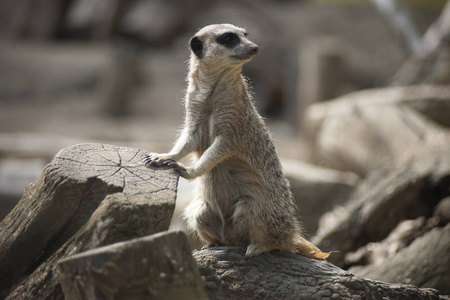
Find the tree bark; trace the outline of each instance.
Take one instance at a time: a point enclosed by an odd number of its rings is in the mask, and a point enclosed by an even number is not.
[[[92,250],[61,260],[58,266],[61,282],[66,300],[99,299],[132,299],[136,300],[143,299],[154,299],[163,300],[178,299],[193,300],[208,299],[203,289],[198,269],[192,256],[186,235],[182,231],[177,232],[166,232],[115,244]]]
[[[293,253],[276,251],[265,253],[252,258],[245,258],[245,248],[231,247],[217,247],[194,252],[201,274],[206,277],[206,291],[211,300],[227,299],[353,299],[439,299],[438,291],[431,289],[420,289],[411,285],[399,284],[391,284],[360,278],[337,267],[327,262],[309,259]]]
[[[46,168],[40,178],[27,187],[20,202],[0,224],[0,298],[7,295],[9,299],[22,298],[62,299],[63,295],[54,270],[58,260],[90,249],[167,230],[174,210],[177,186],[178,175],[174,170],[161,168],[156,171],[145,167],[141,161],[146,152],[138,149],[96,144],[81,144],[61,150]]]

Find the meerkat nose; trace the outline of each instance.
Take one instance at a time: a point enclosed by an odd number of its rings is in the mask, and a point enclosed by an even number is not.
[[[256,52],[257,54],[259,49],[258,46],[254,45],[256,46],[252,46],[251,49],[251,51],[256,54]]]

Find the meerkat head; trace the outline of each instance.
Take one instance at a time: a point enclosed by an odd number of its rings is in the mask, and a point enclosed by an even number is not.
[[[235,64],[243,64],[251,60],[252,57],[258,53],[258,46],[248,39],[248,35],[245,29],[229,24],[216,24],[203,27],[190,41],[190,47],[192,51],[192,58],[199,60],[203,63],[208,64],[220,65]]]

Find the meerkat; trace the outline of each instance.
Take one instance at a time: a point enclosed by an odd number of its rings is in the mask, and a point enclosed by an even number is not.
[[[301,227],[295,216],[295,206],[289,184],[284,175],[271,135],[262,118],[256,110],[246,80],[241,73],[243,65],[258,53],[258,46],[248,39],[248,35],[245,30],[230,24],[217,24],[204,27],[190,40],[191,53],[189,66],[187,94],[185,98],[185,116],[184,127],[176,143],[169,153],[161,154],[151,153],[143,159],[147,166],[167,166],[175,168],[186,179],[198,178],[197,195],[186,208],[184,214],[189,228],[197,232],[200,238],[209,245],[246,246],[246,256],[251,257],[274,249],[285,250],[298,253],[307,257],[322,260],[328,257],[329,253],[324,253],[302,236]],[[185,167],[179,160],[191,153],[195,154],[197,161],[191,166]]]

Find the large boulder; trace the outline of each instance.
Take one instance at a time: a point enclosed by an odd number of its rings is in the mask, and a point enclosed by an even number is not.
[[[303,118],[303,134],[311,145],[310,156],[313,162],[341,170],[354,172],[363,176],[373,169],[396,167],[404,153],[409,149],[426,142],[428,136],[441,130],[437,124],[449,126],[450,116],[450,88],[433,86],[416,86],[414,87],[400,87],[371,90],[353,93],[325,103],[314,104],[307,108]]]

